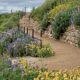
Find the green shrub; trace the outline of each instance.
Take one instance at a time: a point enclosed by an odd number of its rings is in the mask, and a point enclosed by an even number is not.
[[[37,66],[38,66],[40,65],[33,66],[35,65],[31,66],[30,65],[28,66],[26,59],[23,59],[19,58],[21,59],[18,65],[17,64],[18,67],[15,66],[14,68],[16,69],[14,71],[12,67],[15,65],[12,65],[12,66],[8,64],[8,57],[7,56],[3,57],[0,55],[0,80],[80,80],[80,67],[74,69],[68,70],[54,70],[50,71],[43,68],[43,66],[40,70]],[[22,68],[19,67],[19,64],[22,64],[24,68],[23,67],[23,71]],[[24,67],[27,66],[29,67]],[[4,61],[3,59],[4,57]]]
[[[31,17],[36,20],[41,21],[43,18],[44,14],[48,13],[50,9],[51,10],[55,5],[56,7],[56,0],[46,0],[41,6],[37,8],[32,10]]]
[[[5,29],[10,29],[17,26],[19,22],[19,20],[21,16],[22,12],[15,12],[17,13],[8,14],[10,13],[0,14],[0,32],[7,30]]]
[[[31,17],[36,20],[41,21],[43,19],[44,14],[49,13],[50,10],[54,9],[57,6],[61,4],[64,4],[65,5],[65,4],[70,2],[74,3],[77,2],[77,1],[74,2],[74,0],[45,0],[45,2],[39,7],[35,9],[33,8],[32,13],[31,13]],[[79,3],[79,2],[78,2]]]
[[[66,12],[62,12],[58,14],[55,18],[52,24],[54,34],[53,35],[55,39],[59,39],[63,34],[66,30],[69,25],[70,21],[70,14],[69,14]]]
[[[37,51],[39,57],[48,57],[52,55],[55,53],[52,54],[52,50],[50,46],[49,45],[45,45],[40,49],[38,49],[38,53]]]
[[[37,46],[33,45],[30,45],[26,47],[26,49],[27,55],[35,57],[37,57]]]
[[[29,71],[28,70],[27,76],[24,78],[27,80],[35,80],[33,79],[39,75],[39,72],[36,70],[35,72],[35,68],[33,71],[33,69]]]
[[[32,18],[40,23],[41,26],[40,27],[41,29],[46,30],[47,28],[48,23],[51,24],[53,20],[53,17],[54,19],[56,15],[62,11],[64,11],[68,9],[72,9],[74,7],[78,7],[80,4],[80,0],[45,0],[45,1],[42,5],[35,9],[34,7],[31,14],[31,16]],[[47,16],[45,14],[48,14],[48,19]]]
[[[0,40],[0,54],[1,54],[5,53],[7,44],[9,43],[10,39],[7,35],[7,38]]]
[[[0,42],[0,55],[4,54],[3,53],[3,50],[4,48],[2,44]]]
[[[27,51],[27,55],[35,57],[48,57],[54,55],[54,53],[52,51],[51,47],[48,45],[44,45],[41,49],[40,46],[34,45],[30,45],[26,47]]]
[[[40,24],[41,30],[44,31],[47,29],[48,25],[48,16],[49,15],[45,14]]]
[[[71,4],[63,4],[56,6],[56,7],[49,11],[48,17],[48,21],[51,22],[54,17],[62,11],[67,9],[70,5]]]
[[[80,26],[80,13],[78,11],[78,13],[74,15],[74,24],[78,26]]]
[[[13,56],[17,57],[15,56],[20,57],[21,57],[25,55],[26,55],[26,51],[25,46],[23,43],[20,43],[16,45],[15,48],[13,46],[10,51],[11,57],[15,57]]]

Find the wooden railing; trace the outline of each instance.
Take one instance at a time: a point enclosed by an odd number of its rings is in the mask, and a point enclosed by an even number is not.
[[[35,40],[36,38],[38,42],[41,48],[42,48],[42,38],[41,40],[42,34],[42,30],[40,33],[40,39],[37,37],[35,37],[35,30],[33,29],[27,28],[29,27],[25,28],[27,27],[22,27],[18,26],[18,30],[19,30],[23,31],[24,35],[31,35],[31,37]],[[30,33],[29,34],[29,32],[30,32]]]

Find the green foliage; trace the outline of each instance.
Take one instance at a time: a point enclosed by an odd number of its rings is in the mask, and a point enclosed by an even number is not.
[[[44,3],[44,4],[37,8],[32,10],[31,17],[36,20],[41,21],[42,20],[45,13],[49,13],[47,12],[52,9],[56,4],[56,0],[46,0]]]
[[[7,35],[7,38],[2,38],[4,39],[0,40],[0,54],[1,54],[5,53],[7,44],[9,43],[10,39]]]
[[[35,9],[33,8],[31,15],[32,18],[36,20],[41,21],[43,18],[44,14],[49,13],[49,11],[53,9],[57,6],[63,4],[65,4],[69,2],[74,2],[74,0],[45,0],[45,2],[39,7]],[[76,1],[77,2],[80,0]],[[62,7],[63,7],[63,6],[62,5]]]
[[[4,48],[2,44],[0,42],[0,55],[4,54],[3,53],[3,50]]]
[[[46,79],[51,80],[71,80],[69,79],[74,80],[79,80],[80,78],[80,67],[74,69],[68,70],[56,70],[50,71],[46,69],[43,68],[43,66],[40,70],[38,66],[40,65],[33,66],[35,65],[32,66],[28,65],[26,60],[21,59],[21,62],[20,60],[18,65],[17,63],[17,68],[15,65],[14,69],[15,68],[14,70],[13,67],[15,64],[11,65],[8,63],[8,57],[7,56],[3,57],[5,56],[2,57],[0,54],[0,80],[43,80],[41,79],[48,80]],[[19,64],[23,65],[23,69],[19,67],[20,65]],[[28,68],[25,67],[26,65],[27,67]]]
[[[54,53],[52,51],[51,47],[48,45],[44,45],[41,49],[39,46],[35,45],[28,45],[30,46],[26,47],[28,55],[30,56],[37,57],[48,57],[54,55]]]
[[[57,6],[53,9],[51,10],[50,11],[48,15],[48,21],[50,22],[54,19],[52,18],[56,18],[54,17],[62,11],[66,10],[69,6],[69,4],[62,4]]]
[[[56,6],[52,9],[49,11],[48,18],[50,20],[47,20],[51,22],[54,17],[59,13],[62,11],[68,10],[74,8],[74,7],[78,7],[80,5],[79,0],[78,1],[74,0],[72,0],[68,1],[64,2],[66,3],[60,4]]]
[[[27,53],[26,52],[25,45],[23,44],[19,44],[16,46],[18,46],[16,51],[16,55],[22,57],[20,56],[25,56],[23,55]]]
[[[78,26],[80,26],[80,13],[76,13],[78,14],[74,15],[74,24]]]
[[[54,55],[54,51],[53,53],[52,50],[50,46],[48,45],[44,45],[43,48],[37,50],[39,51],[37,52],[39,57],[48,57],[52,55]]]
[[[53,34],[55,38],[55,39],[59,39],[66,30],[69,25],[70,18],[70,14],[69,14],[66,12],[62,12],[60,13],[56,16],[54,22],[53,20],[53,24],[52,27],[53,25],[53,30],[54,34]]]
[[[0,14],[0,32],[7,30],[5,29],[10,29],[17,26],[22,12],[18,12],[14,13],[10,13],[12,14],[7,13],[3,14]]]
[[[37,77],[39,73],[36,69],[36,72],[34,68],[34,71],[33,69],[29,72],[28,73],[28,74],[26,78],[26,80],[32,80],[36,77]]]
[[[41,25],[41,30],[44,31],[47,29],[48,25],[48,16],[49,15],[45,14],[40,24],[41,24],[40,27]]]
[[[14,72],[12,68],[13,67],[9,64],[8,63],[8,57],[7,56],[3,56],[3,58],[0,54],[0,80],[22,80],[22,74],[20,69],[16,68]],[[25,79],[23,78],[23,80],[27,80]],[[26,76],[26,78],[27,78],[27,77]]]
[[[72,16],[73,18],[73,24],[80,26],[79,25],[79,16],[80,14],[76,12],[78,9],[78,7],[76,6],[72,6],[66,10],[59,12],[55,17],[54,15],[52,22],[53,20],[52,24],[53,30],[53,35],[55,39],[60,39],[60,38],[66,30],[68,27],[69,26],[72,24],[71,21]]]
[[[21,43],[18,44],[14,47],[16,48],[12,47],[10,51],[10,56],[13,57],[21,57],[27,54],[26,53],[25,45]]]
[[[72,13],[76,11],[75,7],[76,8],[80,6],[80,0],[46,0],[41,6],[37,8],[32,10],[31,17],[35,20],[37,20],[40,24],[40,29],[41,29],[45,31],[47,29],[48,25],[52,23],[53,21],[53,19],[58,18],[56,16],[63,11],[64,13],[65,11],[65,10],[71,13],[69,14],[72,15]],[[77,15],[75,19],[75,24],[78,24],[79,26],[79,15],[77,19]],[[65,23],[64,26],[66,25],[66,27],[68,23],[65,22],[67,21],[64,22],[57,20],[60,22]],[[61,32],[59,31],[64,32],[59,29],[58,30],[59,30],[58,34],[55,35],[59,36],[57,35]],[[48,15],[45,15],[46,14]]]

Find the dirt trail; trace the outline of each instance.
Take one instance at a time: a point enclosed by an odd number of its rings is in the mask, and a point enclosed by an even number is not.
[[[28,61],[34,63],[34,62],[39,65],[42,66],[44,65],[45,67],[45,64],[47,68],[48,66],[48,69],[66,69],[64,68],[69,69],[75,68],[79,66],[80,66],[80,49],[71,45],[70,45],[66,43],[64,43],[60,41],[56,41],[52,39],[48,38],[44,36],[42,37],[43,43],[44,44],[50,44],[52,48],[55,52],[55,56],[54,56],[47,58],[43,58],[39,59],[41,58],[26,57]],[[41,36],[37,33],[35,33],[35,36],[39,38],[41,38],[38,36]],[[24,20],[25,16],[22,20],[24,22],[26,22],[26,20]]]

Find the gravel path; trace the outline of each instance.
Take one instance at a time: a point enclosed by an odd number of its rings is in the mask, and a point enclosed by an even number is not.
[[[47,58],[43,58],[41,59],[39,58],[27,57],[27,59],[29,62],[33,62],[34,64],[34,62],[39,65],[41,66],[45,66],[45,64],[47,68],[50,69],[66,69],[64,68],[69,69],[75,68],[79,66],[80,66],[80,49],[71,45],[70,45],[66,43],[64,43],[60,41],[56,41],[52,39],[44,37],[41,39],[43,40],[43,44],[50,44],[50,45],[55,53],[55,56],[54,56]],[[39,36],[36,32],[35,35],[36,37],[40,37]]]
[[[54,56],[47,58],[40,58],[26,57],[26,59],[30,62],[38,64],[40,66],[46,66],[47,68],[52,70],[53,69],[66,69],[64,68],[69,69],[75,68],[79,66],[80,66],[80,48],[75,47],[66,43],[64,43],[60,41],[56,41],[52,39],[48,38],[44,36],[43,35],[42,41],[43,39],[43,44],[50,44],[53,50],[54,52],[55,50],[55,56]],[[38,38],[40,38],[38,33],[35,33],[35,36]],[[23,19],[22,21],[24,22]]]

